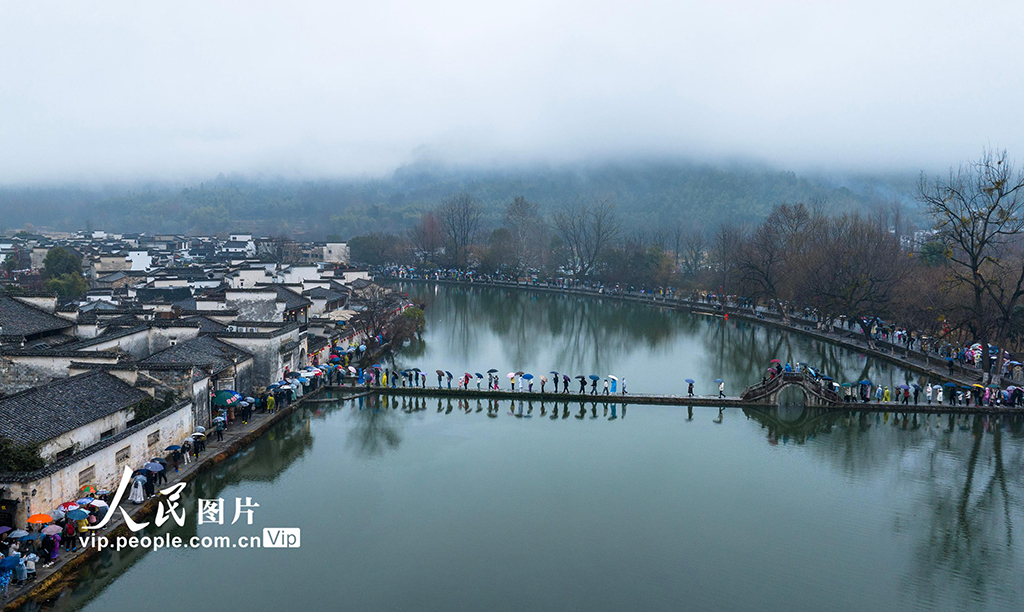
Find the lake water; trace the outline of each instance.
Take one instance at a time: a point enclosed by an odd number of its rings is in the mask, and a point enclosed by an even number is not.
[[[1024,443],[1021,418],[870,413],[831,413],[794,406],[764,410],[577,404],[370,398],[307,406],[284,420],[242,453],[196,479],[185,492],[186,524],[171,532],[182,536],[259,535],[268,527],[301,527],[300,549],[221,549],[104,553],[48,608],[67,610],[185,609],[274,611],[283,609],[410,610],[1020,610],[1024,604],[1019,526],[1024,518],[1021,472]],[[539,373],[553,370],[626,376],[631,392],[682,393],[689,375],[710,394],[712,378],[723,377],[731,394],[757,379],[770,357],[811,362],[840,378],[902,383],[908,373],[845,351],[759,327],[630,305],[484,289],[409,287],[414,299],[428,302],[426,334],[398,359],[403,366],[476,372],[490,367]],[[196,525],[196,498],[224,498],[231,520],[236,497],[259,502],[252,525]]]

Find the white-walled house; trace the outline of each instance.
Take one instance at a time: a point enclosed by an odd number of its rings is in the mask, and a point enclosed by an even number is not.
[[[153,456],[161,454],[166,445],[179,442],[192,431],[192,401],[184,401],[140,422],[135,417],[135,409],[151,395],[104,371],[89,371],[0,399],[0,435],[21,446],[38,446],[45,467],[31,472],[0,473],[0,487],[4,487],[3,497],[18,503],[13,519],[16,527],[24,527],[26,518],[33,513],[48,512],[63,502],[76,500],[79,488],[86,485],[112,489],[116,486],[124,467],[136,468]]]

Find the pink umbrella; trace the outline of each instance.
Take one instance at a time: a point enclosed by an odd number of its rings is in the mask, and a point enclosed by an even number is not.
[[[43,528],[41,533],[45,535],[52,535],[56,534],[61,533],[62,529],[60,526],[54,525],[50,525]]]

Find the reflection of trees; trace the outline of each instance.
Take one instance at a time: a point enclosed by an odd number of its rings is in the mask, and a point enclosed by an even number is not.
[[[887,362],[863,357],[836,345],[749,321],[726,321],[717,317],[687,314],[618,300],[486,287],[404,285],[415,301],[428,302],[428,323],[446,331],[444,351],[468,363],[480,357],[480,330],[482,325],[500,339],[509,364],[530,363],[539,345],[555,349],[553,361],[564,371],[592,373],[605,372],[613,354],[616,358],[647,357],[680,341],[695,337],[703,347],[710,372],[732,381],[754,382],[762,376],[770,359],[777,357],[786,362],[805,361],[835,378],[837,382],[865,380],[892,387],[913,380],[912,373]],[[403,348],[403,355],[412,360],[424,354],[426,347],[422,345]]]
[[[391,407],[398,408],[401,404],[403,398],[372,395],[360,399],[358,407],[352,413],[353,424],[348,434],[348,440],[358,453],[365,456],[378,456],[389,450],[397,449],[402,439],[398,429],[398,419],[396,411],[392,411]]]
[[[696,331],[706,351],[714,372],[722,374],[727,379],[755,381],[762,376],[771,359],[778,358],[784,363],[805,362],[833,377],[839,382],[869,379],[878,384],[893,386],[916,380],[909,371],[881,360],[855,356],[848,350],[838,346],[775,328],[744,321],[727,322],[720,318],[705,316],[691,317],[702,322]]]
[[[1021,571],[1019,555],[1014,548],[1014,524],[1022,519],[1019,499],[1024,499],[1024,487],[1019,476],[1024,465],[1024,416],[934,415],[901,412],[883,413],[850,413],[808,408],[796,418],[781,419],[777,409],[746,409],[743,413],[763,426],[769,443],[801,443],[856,482],[894,472],[899,492],[894,529],[912,542],[913,562],[903,578],[906,588],[930,608],[974,609],[993,599],[994,591],[1012,592]]]
[[[1004,417],[973,416],[968,431],[959,430],[945,434],[946,439],[922,448],[919,459],[909,463],[901,475],[908,481],[920,485],[923,490],[913,514],[922,518],[905,529],[915,532],[914,564],[905,579],[925,601],[936,603],[955,602],[956,608],[969,609],[991,599],[993,591],[1008,589],[1012,592],[1021,573],[1020,561],[1014,549],[1013,521],[1020,518],[1019,501],[1024,493],[1019,476],[1007,479],[1007,465],[1015,475],[1021,466],[1022,448],[1021,440],[1003,429],[1008,425]]]
[[[433,321],[449,331],[446,350],[468,362],[478,355],[478,328],[485,325],[500,339],[511,363],[527,363],[539,342],[558,346],[556,362],[569,371],[604,371],[604,354],[630,355],[663,346],[681,334],[683,325],[692,324],[689,319],[661,309],[609,300],[492,288],[444,287],[435,295],[431,286],[420,287],[435,298],[428,312],[428,327]]]

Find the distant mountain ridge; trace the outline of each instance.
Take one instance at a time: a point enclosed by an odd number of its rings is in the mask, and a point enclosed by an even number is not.
[[[809,176],[765,168],[735,166],[729,167],[665,161],[609,163],[556,167],[531,167],[489,170],[416,165],[401,167],[386,178],[338,180],[263,180],[221,176],[183,188],[160,185],[117,185],[94,189],[79,187],[0,187],[0,230],[15,230],[29,223],[38,229],[75,230],[90,228],[129,232],[212,233],[242,231],[273,235],[296,234],[315,239],[333,235],[345,238],[370,231],[401,231],[452,192],[467,191],[485,206],[487,221],[499,224],[505,204],[521,194],[549,213],[577,198],[605,200],[615,205],[629,225],[645,228],[679,220],[712,228],[724,223],[758,222],[775,204],[801,202],[819,205],[829,211],[867,211],[896,199],[908,204],[917,177],[909,175],[857,176],[839,179]]]

